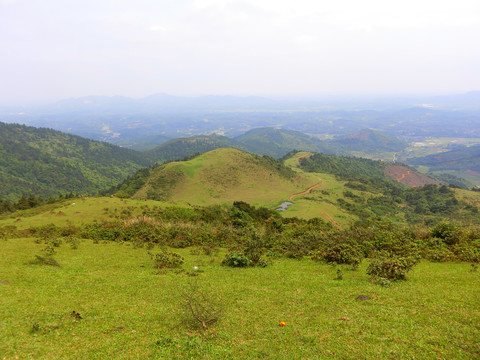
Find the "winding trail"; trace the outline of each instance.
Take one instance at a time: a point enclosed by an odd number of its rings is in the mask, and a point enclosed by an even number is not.
[[[321,182],[318,183],[311,186],[303,192],[290,195],[289,199],[290,201],[293,200],[294,197],[303,195],[307,194],[313,189],[321,185],[323,183]]]
[[[309,193],[315,188],[321,185],[323,183],[321,182],[318,183],[311,186],[303,192],[290,195],[289,200],[292,201],[294,197],[304,195]],[[342,230],[343,230],[333,219],[332,217],[327,214],[324,210],[320,209],[321,212],[337,229]]]

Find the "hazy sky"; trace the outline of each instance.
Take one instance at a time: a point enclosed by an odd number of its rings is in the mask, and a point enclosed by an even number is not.
[[[0,102],[37,99],[55,99],[88,95],[121,95],[139,97],[160,92],[174,94],[328,94],[351,93],[450,93],[480,90],[480,0],[188,0],[0,0]]]

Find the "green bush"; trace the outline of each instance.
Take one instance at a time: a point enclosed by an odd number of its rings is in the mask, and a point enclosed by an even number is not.
[[[431,249],[425,254],[425,258],[433,262],[443,262],[454,261],[456,257],[448,247],[444,246],[442,247],[438,247]]]
[[[453,245],[459,243],[463,239],[464,235],[461,228],[458,224],[449,223],[445,222],[440,222],[433,228],[431,232],[431,236],[442,239],[447,245]]]
[[[349,244],[339,244],[329,248],[322,251],[317,252],[312,255],[312,259],[316,261],[323,261],[328,263],[337,264],[347,264],[352,266],[352,268],[357,269],[360,264],[362,260],[362,254],[360,250],[356,246]]]
[[[163,250],[159,253],[148,253],[154,262],[154,268],[157,269],[173,268],[180,267],[184,263],[184,259],[179,254],[165,250]]]
[[[239,252],[232,252],[228,254],[227,254],[225,259],[222,261],[222,265],[226,266],[235,267],[246,267],[253,266],[253,262],[244,254]]]
[[[406,274],[416,265],[418,261],[416,258],[408,257],[399,257],[397,258],[384,258],[372,259],[367,269],[367,274],[375,279],[382,278],[392,281],[402,280],[406,280]]]

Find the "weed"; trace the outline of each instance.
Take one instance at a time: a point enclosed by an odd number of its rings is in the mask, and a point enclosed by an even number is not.
[[[35,255],[35,259],[31,261],[30,260],[30,264],[37,265],[45,265],[50,266],[61,267],[59,263],[52,257],[51,256],[47,256],[43,257],[38,255]]]
[[[46,256],[51,256],[55,254],[56,252],[55,248],[52,245],[48,244],[47,245],[47,246],[41,250]]]
[[[70,244],[70,248],[75,250],[76,248],[77,250],[80,242],[79,239],[71,235],[67,237],[66,240],[67,243]]]
[[[337,269],[336,274],[335,280],[343,280],[343,273],[341,269]]]
[[[382,277],[378,277],[375,282],[376,282],[376,284],[383,287],[387,287],[387,288],[391,286],[391,281],[388,279]]]
[[[30,334],[35,334],[40,332],[41,331],[41,327],[40,326],[38,323],[33,323],[29,331]]]
[[[187,288],[186,287],[182,293],[182,305],[184,309],[186,317],[185,321],[189,324],[195,327],[200,327],[205,330],[210,326],[218,322],[223,313],[223,303],[219,297],[212,293],[200,288],[197,281],[194,283],[190,283]]]
[[[49,240],[48,243],[54,247],[60,247],[60,246],[62,243],[62,239],[58,238],[53,238]]]

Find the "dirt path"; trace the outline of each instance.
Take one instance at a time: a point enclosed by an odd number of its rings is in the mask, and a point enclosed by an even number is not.
[[[342,231],[343,230],[326,212],[321,209],[320,210],[322,213],[337,229]]]
[[[299,159],[312,155],[309,153],[305,154],[304,154],[297,157],[296,159]]]
[[[321,185],[323,183],[321,182],[318,183],[313,185],[304,191],[300,193],[292,194],[289,198],[290,201],[292,201],[294,197],[304,195],[310,193],[311,190]],[[324,210],[320,209],[320,210],[322,213],[337,229],[342,230],[342,229],[333,219],[333,218],[328,215]]]
[[[311,186],[303,192],[290,195],[289,199],[290,201],[293,200],[294,197],[303,195],[307,194],[313,189],[321,185],[322,183],[320,182]]]

